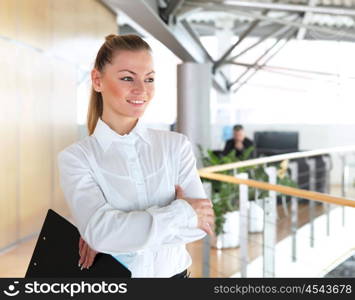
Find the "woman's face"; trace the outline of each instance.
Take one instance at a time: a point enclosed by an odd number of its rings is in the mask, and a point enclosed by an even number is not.
[[[146,50],[138,51],[119,51],[114,56],[111,64],[105,64],[104,71],[100,73],[95,68],[92,72],[92,78],[94,89],[101,92],[104,104],[103,115],[110,118],[118,116],[132,119],[136,119],[142,116],[150,101],[154,95],[154,77],[153,60],[151,54]]]

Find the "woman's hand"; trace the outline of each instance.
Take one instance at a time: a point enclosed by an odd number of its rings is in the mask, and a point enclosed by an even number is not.
[[[92,265],[95,258],[98,252],[90,248],[90,247],[85,241],[82,237],[80,237],[79,242],[79,253],[80,257],[78,266],[81,267],[81,271],[84,268],[90,269],[88,268]]]
[[[215,222],[215,218],[214,213],[212,206],[212,202],[208,199],[196,198],[190,198],[184,197],[184,192],[180,185],[175,185],[175,189],[176,199],[183,199],[189,203],[195,211],[197,215],[198,219],[198,227],[204,231],[208,234],[212,236],[214,235]]]

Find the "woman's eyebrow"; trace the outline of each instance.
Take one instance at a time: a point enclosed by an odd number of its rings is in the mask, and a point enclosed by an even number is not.
[[[130,70],[126,69],[122,69],[122,70],[117,71],[120,72],[128,72],[134,75],[136,75],[136,73]],[[154,69],[153,71],[151,71],[145,75],[149,75],[155,73]]]

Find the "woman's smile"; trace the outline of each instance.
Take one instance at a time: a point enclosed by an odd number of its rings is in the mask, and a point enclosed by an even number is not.
[[[135,100],[131,99],[132,100],[125,100],[129,103],[135,107],[140,107],[144,105],[147,101],[145,100],[137,100],[139,99]]]

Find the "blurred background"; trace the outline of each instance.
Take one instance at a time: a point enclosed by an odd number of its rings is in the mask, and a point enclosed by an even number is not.
[[[223,171],[234,177],[242,173],[253,179],[337,197],[318,202],[309,195],[296,196],[288,193],[256,188],[250,185],[247,197],[241,185],[221,185],[212,180],[202,180],[215,203],[220,204],[223,214],[241,211],[239,219],[222,218],[227,225],[218,241],[199,241],[188,246],[194,262],[191,268],[193,277],[209,276],[216,277],[245,276],[261,276],[355,276],[355,244],[350,237],[354,212],[352,200],[355,183],[355,105],[353,89],[355,82],[355,0],[257,0],[253,1],[195,0],[0,0],[0,100],[1,104],[0,123],[0,277],[23,277],[27,268],[47,210],[51,208],[71,221],[71,216],[59,186],[56,158],[58,151],[87,135],[85,123],[91,82],[90,75],[96,53],[108,34],[139,34],[152,46],[156,72],[156,95],[143,118],[149,127],[182,132],[188,136],[195,146],[199,168],[249,161]],[[237,157],[224,152],[227,141],[235,139],[233,126],[241,123],[245,136],[251,140],[254,149],[247,155]],[[238,227],[239,233],[230,233],[238,243],[222,242],[229,226]],[[241,220],[261,219],[261,229],[245,231],[248,224]],[[261,215],[250,211],[253,202],[262,209]],[[228,208],[223,206],[222,190],[229,198]],[[311,150],[319,151],[299,156],[294,154]],[[267,159],[256,164],[250,161],[255,158]],[[265,214],[270,210],[275,219],[268,219]],[[301,257],[312,257],[311,261],[302,261]],[[279,269],[283,263],[290,272]],[[329,245],[339,246],[335,252]],[[265,204],[269,199],[274,206]],[[285,253],[283,261],[279,253]]]

